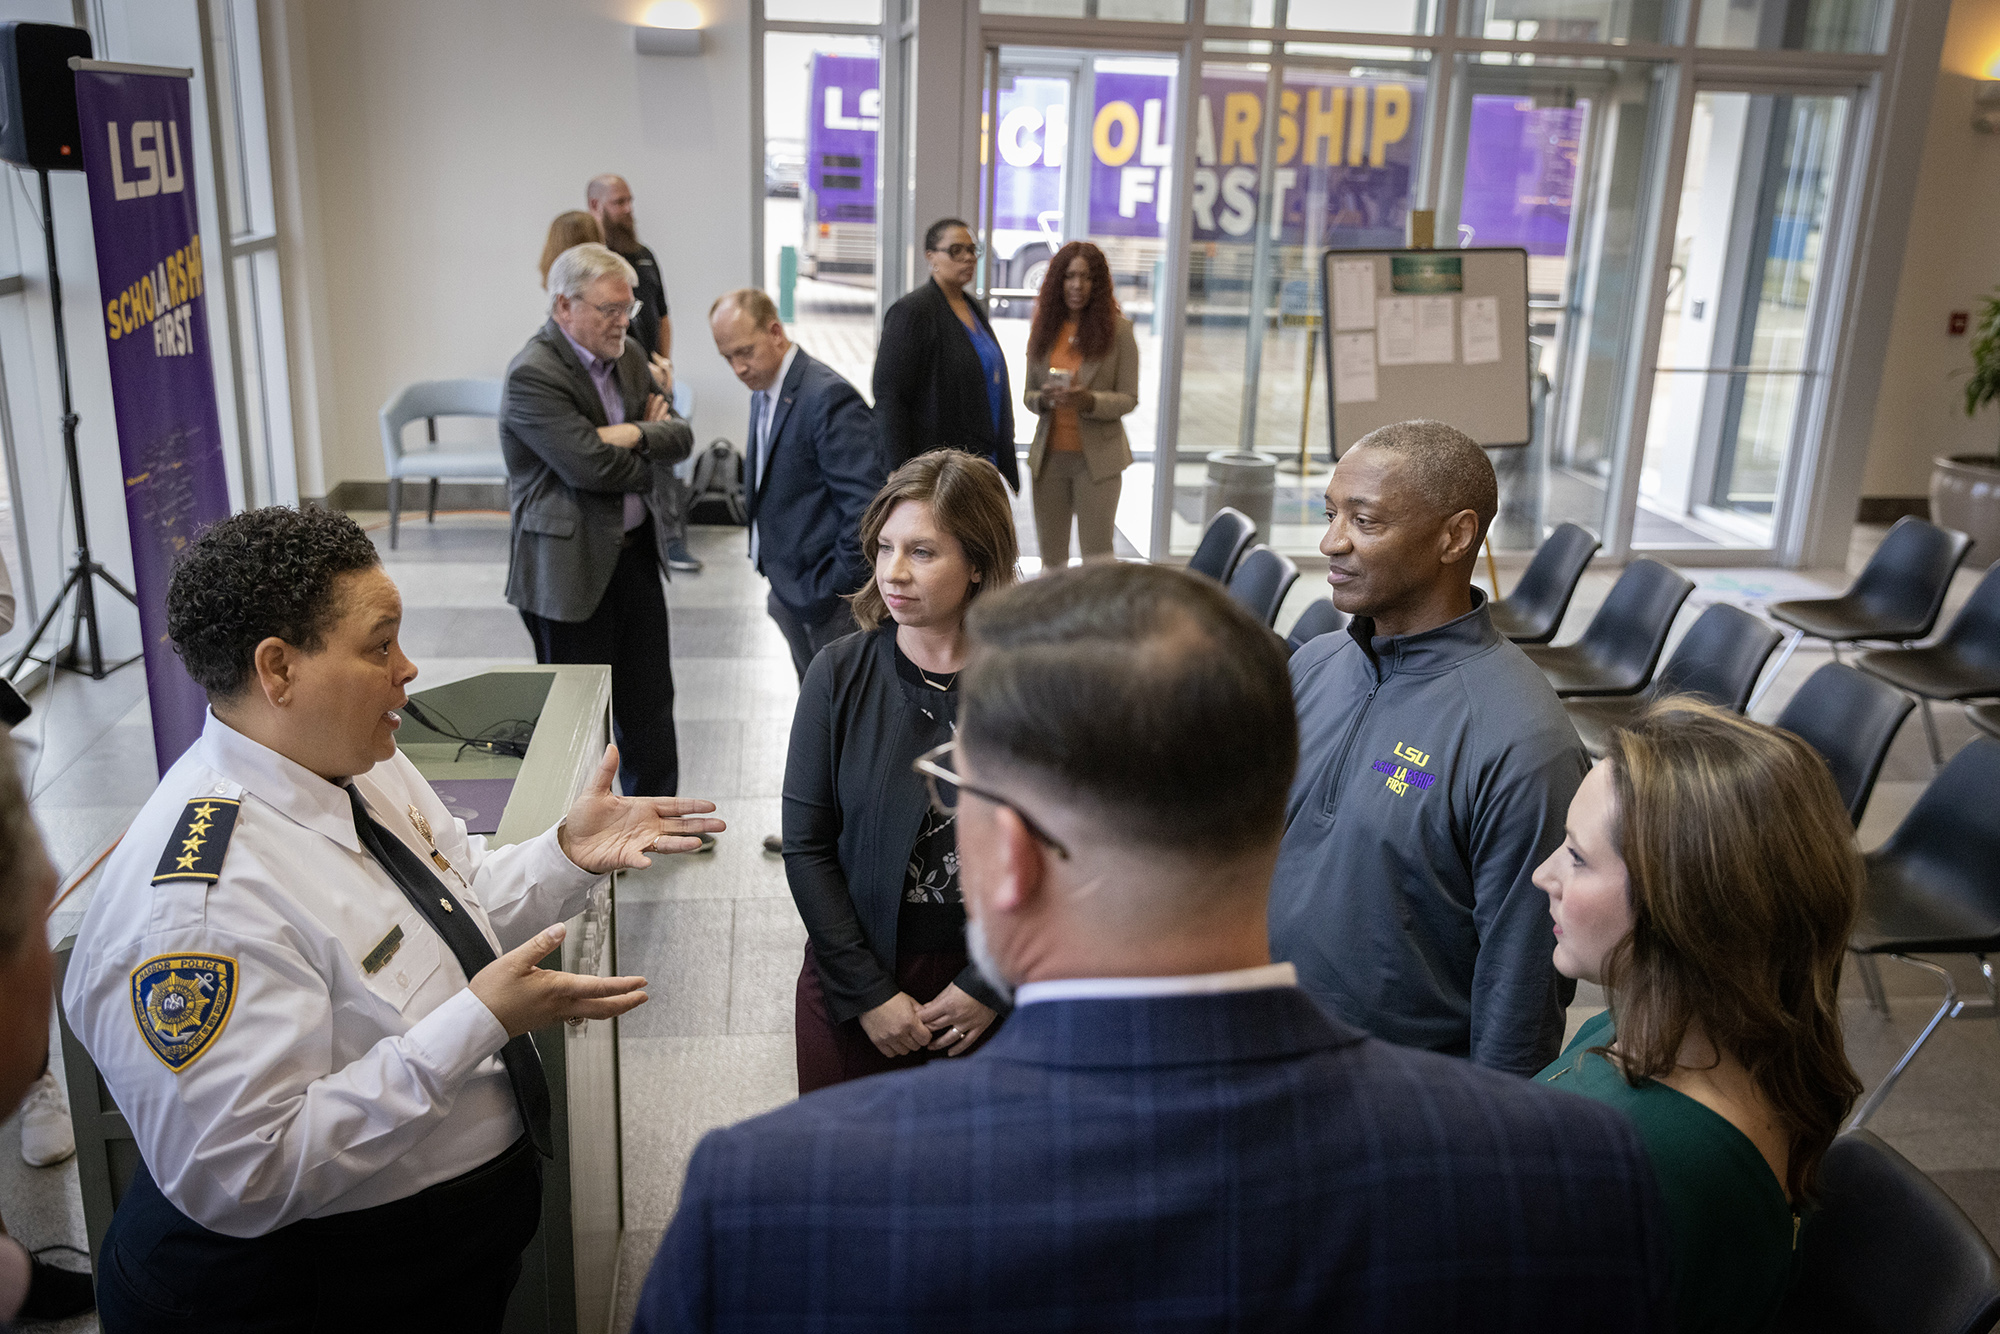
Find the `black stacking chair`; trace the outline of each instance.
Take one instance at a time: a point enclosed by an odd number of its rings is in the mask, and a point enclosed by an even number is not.
[[[1581,577],[1601,545],[1597,536],[1572,522],[1559,524],[1542,543],[1509,595],[1491,603],[1491,618],[1496,629],[1510,640],[1523,644],[1548,644],[1556,635]]]
[[[1859,917],[1848,947],[1859,956],[1888,955],[1935,974],[1944,986],[1945,1000],[1920,1035],[1858,1110],[1849,1126],[1858,1129],[1874,1114],[1924,1043],[1957,1005],[1957,989],[1950,970],[1912,955],[1967,954],[1978,956],[1990,996],[2000,1008],[1994,970],[1986,955],[2000,950],[2000,823],[1993,814],[2000,806],[2000,740],[1978,737],[1967,744],[1933,780],[1889,840],[1865,858],[1866,878]],[[1887,998],[1870,985],[1870,1001],[1886,1014]]]
[[[1899,642],[1906,647],[1931,634],[1953,576],[1972,542],[1966,534],[1907,516],[1894,524],[1849,590],[1836,598],[1782,601],[1767,606],[1768,615],[1794,629],[1771,680],[1775,680],[1803,639],[1808,635],[1829,640],[1837,663],[1840,644],[1871,640]]]
[[[1565,646],[1523,645],[1523,650],[1547,674],[1559,697],[1633,695],[1647,687],[1675,617],[1695,585],[1673,568],[1644,557],[1629,563],[1578,641]]]
[[[1976,727],[1990,735],[2000,739],[2000,704],[1989,703],[1966,706],[1967,717]]]
[[[1638,716],[1653,700],[1674,693],[1694,694],[1720,706],[1742,713],[1763,668],[1781,640],[1780,634],[1760,619],[1729,604],[1715,603],[1702,612],[1660,669],[1652,684],[1638,696],[1569,700],[1564,704],[1583,741],[1594,755],[1602,755],[1610,729]]]
[[[1871,651],[1858,658],[1857,666],[1918,698],[1934,766],[1944,763],[1931,707],[1931,700],[1961,700],[2000,696],[2000,563],[1996,563],[1982,578],[1940,639],[1924,647]]]
[[[1297,566],[1290,559],[1260,543],[1243,556],[1226,584],[1230,596],[1261,620],[1266,627],[1272,626],[1286,596],[1299,574]]]
[[[1233,507],[1221,507],[1209,522],[1187,568],[1227,584],[1254,537],[1256,528],[1248,517]]]
[[[1852,819],[1858,827],[1890,744],[1915,704],[1909,696],[1846,665],[1829,663],[1816,670],[1797,690],[1774,724],[1801,737],[1827,761],[1838,791]]]
[[[1804,1226],[1797,1275],[1772,1328],[1776,1334],[1982,1334],[2000,1320],[2000,1260],[1971,1219],[1935,1183],[1869,1131],[1856,1130],[1835,1138],[1822,1165],[1822,1207]]]
[[[1334,606],[1330,598],[1323,598],[1308,605],[1292,626],[1286,642],[1289,650],[1294,652],[1307,642],[1324,634],[1345,628],[1351,618]]]

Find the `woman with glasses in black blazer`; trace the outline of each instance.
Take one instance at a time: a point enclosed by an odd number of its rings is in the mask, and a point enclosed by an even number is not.
[[[1004,358],[983,305],[966,290],[974,279],[981,250],[964,221],[947,218],[931,224],[923,244],[931,278],[897,301],[885,312],[873,375],[874,410],[888,467],[891,471],[932,448],[951,448],[991,460],[1011,490],[1019,490],[1010,381]]]
[[[957,677],[967,651],[964,618],[974,598],[1016,580],[1017,542],[1007,491],[991,462],[941,448],[898,467],[862,517],[861,547],[873,562],[874,578],[852,600],[860,631],[823,648],[807,671],[796,708],[784,783],[783,843],[788,883],[809,936],[796,997],[796,1048],[800,1094],[850,1079],[970,1052],[994,1029],[1004,1004],[971,963],[966,946],[952,811],[932,801],[913,763],[951,740],[956,724]]]

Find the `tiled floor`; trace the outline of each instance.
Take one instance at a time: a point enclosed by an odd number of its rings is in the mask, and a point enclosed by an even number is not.
[[[713,855],[657,859],[654,869],[625,878],[620,894],[620,965],[653,979],[651,1003],[622,1023],[627,1226],[618,1328],[628,1319],[644,1269],[673,1213],[686,1160],[701,1134],[794,1097],[790,1009],[805,936],[786,889],[781,860],[761,851],[761,836],[779,829],[779,788],[796,685],[782,638],[763,612],[764,585],[747,567],[741,530],[702,529],[691,540],[708,569],[670,584],[684,793],[713,798],[732,827]],[[37,812],[65,884],[91,867],[151,789],[153,766],[143,679],[136,667],[97,684],[64,677],[14,738],[24,771],[33,770]],[[531,658],[526,632],[502,600],[505,524],[501,516],[446,515],[434,526],[406,525],[400,551],[383,553],[406,601],[405,644],[422,668],[419,687]],[[1988,1022],[1947,1023],[1876,1120],[1873,1127],[1929,1171],[1998,1239],[2000,1223],[2000,1033]],[[0,1215],[31,1246],[82,1239],[74,1163],[38,1171],[20,1166],[12,1125],[0,1130]],[[1857,995],[1846,1003],[1850,1051],[1866,1081],[1877,1081],[1935,1007],[1929,978],[1892,962],[1882,967],[1896,1006],[1890,1021],[1871,1014]],[[1894,747],[1862,827],[1864,845],[1880,843],[1922,789],[1931,772],[1918,722],[1911,720]],[[1693,571],[1699,584],[1680,629],[1711,599],[1750,604],[1846,583],[1844,572]],[[1757,712],[1768,721],[1828,652],[1803,646]],[[1568,618],[1566,639],[1577,635],[1616,575],[1599,569],[1587,575]],[[52,940],[72,930],[90,891],[88,879],[51,917]],[[1280,630],[1326,589],[1311,573],[1296,586],[1279,618]],[[1937,716],[1949,750],[1972,734],[1958,711],[1947,707]],[[1850,568],[1858,569],[1881,530],[1858,532]],[[1962,602],[1976,576],[1960,574],[1946,616]],[[1585,995],[1572,1014],[1578,1022],[1600,1002]],[[1978,995],[1977,972],[1965,969],[1961,991]],[[1023,550],[1035,550],[1024,513]]]

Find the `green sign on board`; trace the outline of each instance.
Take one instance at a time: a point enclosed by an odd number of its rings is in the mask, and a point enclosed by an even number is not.
[[[1391,290],[1398,293],[1434,294],[1463,291],[1462,259],[1455,255],[1418,255],[1391,255]]]

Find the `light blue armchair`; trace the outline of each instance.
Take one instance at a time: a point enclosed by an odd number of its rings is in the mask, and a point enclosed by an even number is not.
[[[506,467],[497,441],[490,448],[437,448],[436,418],[444,416],[498,417],[503,383],[496,379],[457,379],[415,382],[404,387],[383,406],[379,415],[388,481],[389,535],[392,550],[397,544],[404,478],[429,478],[427,521],[434,521],[440,479],[506,480]],[[427,424],[427,448],[406,450],[402,438],[405,427],[419,419]]]

